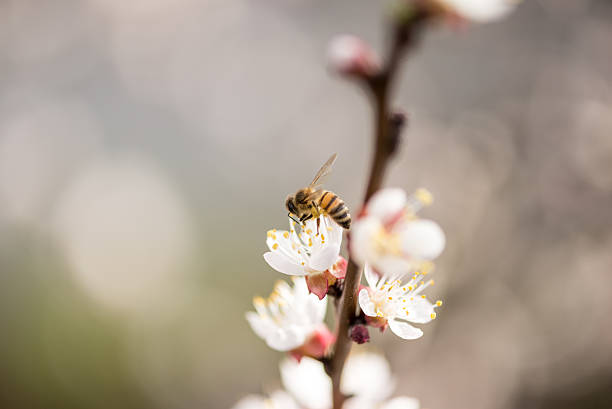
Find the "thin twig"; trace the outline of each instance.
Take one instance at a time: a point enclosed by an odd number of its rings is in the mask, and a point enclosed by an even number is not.
[[[400,132],[404,122],[404,115],[392,112],[389,108],[389,94],[392,89],[399,64],[406,50],[415,43],[416,36],[427,17],[427,13],[417,11],[404,20],[396,22],[393,27],[391,45],[386,63],[378,74],[367,79],[375,115],[375,131],[373,160],[363,205],[381,187],[387,166],[398,145]],[[349,249],[349,258],[342,297],[340,301],[340,310],[337,323],[337,339],[334,352],[330,359],[328,366],[333,387],[333,409],[341,409],[346,398],[340,390],[340,383],[345,362],[352,346],[352,342],[349,336],[349,331],[356,318],[357,302],[357,297],[361,276],[361,270],[357,264],[351,260]]]

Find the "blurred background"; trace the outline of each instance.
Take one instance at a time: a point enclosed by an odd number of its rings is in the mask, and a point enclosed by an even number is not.
[[[359,88],[328,73],[325,58],[327,43],[335,34],[352,33],[383,49],[385,2],[366,0],[54,0],[1,0],[0,9],[0,408],[228,408],[244,394],[273,391],[279,384],[278,354],[252,333],[243,316],[255,294],[266,296],[280,276],[263,262],[266,229],[285,226],[284,197],[307,183],[333,151],[340,155],[327,186],[356,208],[361,200],[370,161],[371,111]],[[406,343],[391,334],[375,335],[370,347],[385,351],[398,378],[398,393],[418,397],[428,409],[612,408],[612,2],[605,0],[525,0],[513,15],[501,22],[458,30],[441,27],[430,30],[404,67],[396,99],[411,117],[402,148],[391,168],[386,184],[412,190],[425,185],[437,199],[422,215],[438,220],[447,233],[447,249],[439,260],[432,296],[446,302],[422,339]]]

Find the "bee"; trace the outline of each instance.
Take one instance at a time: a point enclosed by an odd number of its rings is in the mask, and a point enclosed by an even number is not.
[[[327,215],[333,219],[338,225],[345,229],[349,229],[351,224],[351,217],[348,209],[343,200],[334,193],[328,190],[321,189],[323,178],[331,173],[331,168],[337,157],[337,154],[333,154],[319,170],[311,183],[306,187],[299,190],[293,195],[289,195],[286,199],[285,205],[289,212],[288,216],[296,222],[301,223],[313,218],[317,218],[322,214]],[[319,220],[317,220],[317,229],[319,226]]]

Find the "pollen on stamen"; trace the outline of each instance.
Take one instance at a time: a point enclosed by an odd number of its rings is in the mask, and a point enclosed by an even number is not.
[[[421,295],[421,298],[424,299],[426,298],[426,295]]]
[[[409,311],[406,311],[406,315],[409,315]]]
[[[389,300],[393,300],[393,297],[391,296],[388,297]]]
[[[272,250],[277,250],[279,246],[278,243],[274,243],[272,247],[274,249]]]
[[[441,300],[438,300],[438,302],[437,300],[435,304],[437,304],[435,305],[439,307],[442,306],[443,302]]]
[[[306,232],[309,236],[310,235],[314,232],[310,229],[307,229]]]
[[[301,265],[304,266],[305,264],[305,262],[301,262]]]
[[[328,231],[332,231],[333,230],[331,226],[330,228],[328,225],[327,229]]]
[[[253,304],[256,305],[265,305],[265,299],[263,297],[257,296],[253,298]]]
[[[289,232],[285,231],[283,234],[283,236],[286,240],[287,239],[289,238]]]
[[[434,318],[435,320],[437,315],[435,312],[433,314],[432,312],[430,316],[433,321]]]
[[[415,191],[414,196],[425,206],[429,206],[433,201],[433,195],[428,190],[423,188],[420,188]]]
[[[325,239],[324,235],[321,233],[321,240],[324,241]]]
[[[308,246],[312,247],[313,245],[312,239],[310,237],[309,240]]]

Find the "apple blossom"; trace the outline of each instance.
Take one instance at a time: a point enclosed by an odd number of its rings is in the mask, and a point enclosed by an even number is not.
[[[415,272],[410,279],[403,283],[401,278],[392,278],[387,276],[379,277],[367,264],[363,271],[369,287],[362,288],[359,293],[359,305],[366,316],[373,318],[372,322],[384,329],[388,325],[395,334],[404,339],[419,339],[423,334],[422,330],[411,325],[407,322],[425,324],[436,318],[435,308],[441,306],[442,302],[431,303],[421,292],[429,286],[434,284],[433,280],[422,280],[429,271]]]
[[[445,236],[438,224],[430,220],[417,218],[417,212],[423,206],[431,202],[431,194],[424,189],[420,189],[413,195],[408,197],[402,189],[388,188],[377,192],[367,203],[364,214],[354,222],[350,244],[354,259],[362,265],[368,264],[380,274],[407,274],[421,267],[422,264],[434,259],[441,253],[445,245]]]
[[[343,258],[339,256],[342,239],[343,229],[324,214],[315,219],[308,220],[301,227],[291,220],[289,231],[273,229],[267,232],[267,238],[266,242],[270,250],[264,254],[264,258],[271,267],[284,274],[295,276],[305,276],[309,290],[314,293],[321,299],[326,295],[328,287],[338,279],[343,278],[346,270],[346,263]]]
[[[297,359],[304,355],[318,357],[323,356],[333,342],[334,338],[323,321],[326,312],[327,300],[319,300],[316,296],[309,294],[304,277],[292,277],[293,287],[283,281],[278,281],[270,297],[266,300],[261,297],[254,298],[253,303],[257,312],[250,311],[246,313],[246,318],[254,332],[266,342],[270,348],[281,351],[291,351]]]

